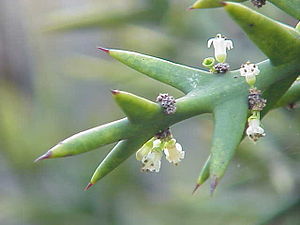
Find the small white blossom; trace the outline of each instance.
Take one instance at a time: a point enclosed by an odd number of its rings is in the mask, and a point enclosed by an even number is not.
[[[157,139],[153,141],[153,149],[161,148],[162,142],[160,139]]]
[[[218,62],[224,63],[226,59],[227,54],[227,50],[231,50],[233,47],[233,42],[230,40],[225,39],[225,37],[220,34],[217,34],[216,37],[212,38],[208,40],[208,48],[210,48],[211,44],[213,44],[215,52],[215,58],[216,58]]]
[[[152,172],[159,172],[161,165],[161,159],[163,154],[162,151],[151,151],[145,156],[144,156],[142,160],[143,166],[141,170],[143,171]]]
[[[256,81],[256,77],[260,72],[260,71],[257,65],[249,62],[243,64],[240,69],[240,75],[245,77],[248,84],[252,86],[254,85]]]
[[[170,142],[169,140],[165,146],[164,152],[166,156],[166,158],[169,162],[174,164],[177,165],[183,158],[184,160],[185,153],[182,149],[182,147],[178,142],[177,144],[175,139],[171,139]]]
[[[252,140],[255,142],[260,138],[265,136],[264,128],[260,127],[260,120],[257,118],[254,119],[250,119],[248,122],[249,126],[246,131],[247,136]]]
[[[145,156],[150,152],[153,146],[153,139],[150,140],[143,145],[136,153],[136,159],[139,161],[141,161],[143,158]]]
[[[153,138],[148,141],[136,152],[136,159],[142,162],[142,166],[141,171],[152,172],[159,172],[161,165],[161,159],[163,155],[163,150],[167,160],[171,163],[175,164],[175,165],[183,159],[185,154],[182,150],[182,146],[178,143],[176,141],[172,136],[168,128],[166,131],[157,133]]]

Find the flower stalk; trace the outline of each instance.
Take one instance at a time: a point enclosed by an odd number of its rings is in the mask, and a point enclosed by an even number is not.
[[[248,118],[248,127],[246,131],[247,136],[255,143],[260,139],[258,138],[264,137],[265,133],[264,128],[260,127],[261,123],[260,118],[260,113],[266,105],[266,99],[261,98],[261,90],[258,90],[255,86],[256,80],[256,76],[259,75],[260,71],[257,65],[253,64],[248,61],[244,64],[241,65],[240,72],[241,77],[245,77],[246,81],[250,87],[249,91],[248,100],[248,106],[250,111],[252,115]]]

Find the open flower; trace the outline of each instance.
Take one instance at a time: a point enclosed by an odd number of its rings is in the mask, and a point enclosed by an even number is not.
[[[139,161],[141,161],[143,158],[145,156],[150,152],[153,147],[153,143],[154,139],[153,137],[152,139],[145,143],[136,153],[136,159]]]
[[[182,146],[178,143],[175,142],[177,141],[173,138],[167,142],[164,149],[164,152],[166,156],[166,158],[169,162],[174,164],[177,165],[183,158],[184,160],[185,153],[182,149]]]
[[[162,154],[164,144],[161,140],[154,137],[144,144],[136,153],[136,159],[142,162],[143,164],[142,171],[153,172],[159,172],[161,165],[161,160],[163,153]]]
[[[240,71],[240,75],[245,77],[247,82],[250,86],[252,86],[254,85],[256,81],[256,76],[261,72],[256,64],[253,64],[248,61],[247,63],[241,65]]]
[[[260,127],[260,120],[257,118],[251,119],[251,117],[248,121],[249,126],[246,131],[247,136],[252,140],[255,142],[260,138],[265,136],[264,128]]]
[[[233,48],[233,43],[231,40],[227,40],[225,37],[220,34],[217,34],[216,37],[212,38],[208,40],[208,48],[210,48],[211,44],[213,44],[215,51],[215,58],[216,58],[218,62],[224,63],[226,59],[227,53],[227,52],[225,51],[230,50]]]
[[[144,156],[142,160],[143,166],[141,170],[143,171],[150,172],[159,172],[161,165],[161,159],[163,154],[162,151],[151,151],[145,156]]]
[[[136,153],[136,159],[142,162],[142,166],[141,171],[152,172],[159,172],[161,165],[161,159],[164,152],[168,161],[176,165],[184,158],[185,154],[182,150],[182,146],[178,143],[176,141],[172,136],[170,132],[169,128],[159,132],[152,138],[143,145]]]

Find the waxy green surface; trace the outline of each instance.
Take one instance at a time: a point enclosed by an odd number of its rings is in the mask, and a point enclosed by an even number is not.
[[[100,164],[95,171],[91,179],[90,184],[94,184],[100,179],[106,175],[114,169],[125,160],[129,157],[136,152],[136,150],[140,148],[147,140],[151,138],[151,134],[149,135],[142,136],[132,139],[120,141]]]
[[[273,63],[278,65],[280,64],[287,63],[296,59],[300,56],[300,40],[299,33],[293,28],[273,20],[256,12],[252,11],[250,14],[250,9],[246,7],[236,3],[230,3],[225,6],[225,9],[229,14],[241,27],[247,34],[250,39],[260,48]],[[276,38],[272,37],[276,34]]]
[[[154,79],[170,85],[180,90],[185,93],[187,93],[199,86],[212,80],[211,74],[208,72],[194,68],[174,63],[161,59],[155,57],[149,56],[142,54],[119,50],[109,49],[109,55],[110,55],[119,61],[140,72],[145,74],[150,77]]]
[[[276,6],[292,16],[293,17],[299,20],[300,20],[300,1],[298,0],[267,0],[272,3]]]
[[[300,20],[300,5],[299,0],[267,0],[276,6],[292,16],[297,19]],[[191,9],[198,9],[213,8],[220,7],[224,6],[224,1],[225,3],[228,1],[212,0],[197,0],[191,7]],[[232,0],[228,2],[244,2],[248,0],[246,0]],[[268,2],[265,3],[268,4]]]
[[[292,104],[296,103],[300,98],[300,81],[296,81],[298,82],[295,82],[276,104],[276,107],[283,107]]]
[[[176,114],[166,115],[157,103],[122,91],[112,91],[113,97],[125,114],[127,118],[91,129],[72,136],[51,149],[42,159],[68,156],[83,153],[111,143],[118,142],[115,147],[100,164],[93,176],[88,188],[106,175],[139,149],[142,145],[159,131],[167,128],[181,121],[203,113],[213,113],[215,124],[210,157],[202,170],[197,183],[201,184],[211,176],[211,186],[213,191],[216,185],[223,176],[239,144],[243,137],[249,111],[247,101],[249,87],[244,78],[239,76],[239,69],[223,74],[213,74],[199,69],[181,65],[151,56],[129,51],[101,48],[111,56],[122,63],[152,78],[181,90],[186,95],[176,100]],[[282,103],[297,100],[295,92],[299,91],[298,86],[290,87],[299,74],[300,70],[300,33],[293,28],[281,24],[237,3],[226,3],[224,8],[229,14],[241,27],[245,32],[270,59],[258,63],[260,73],[257,77],[256,85],[262,92],[267,101],[267,106],[263,112],[263,116],[272,108],[278,107],[277,102]],[[279,47],[281,42],[285,45]]]
[[[199,9],[212,8],[221,7],[224,5],[221,3],[226,1],[214,0],[199,0],[195,2],[191,7],[191,9]],[[245,0],[231,0],[231,2],[243,2],[247,0]]]

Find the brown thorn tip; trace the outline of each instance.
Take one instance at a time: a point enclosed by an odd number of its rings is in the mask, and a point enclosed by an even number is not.
[[[46,152],[44,155],[43,155],[34,160],[35,163],[41,160],[47,159],[51,157],[51,151]]]
[[[120,91],[118,90],[111,90],[111,93],[114,95],[116,95],[120,93]]]
[[[109,53],[109,49],[101,47],[98,47],[96,48],[104,52]]]
[[[194,9],[196,9],[192,7],[194,6],[191,6],[189,7],[185,10],[190,11]]]
[[[211,181],[210,188],[210,193],[212,197],[213,195],[213,194],[218,184],[218,178],[215,176],[213,176]]]
[[[86,191],[95,184],[91,183],[89,183],[84,189],[84,191]]]
[[[222,1],[219,3],[222,4],[224,6],[228,5],[227,4],[226,2]]]
[[[192,193],[193,196],[195,193],[201,185],[200,184],[196,184],[196,185]]]

